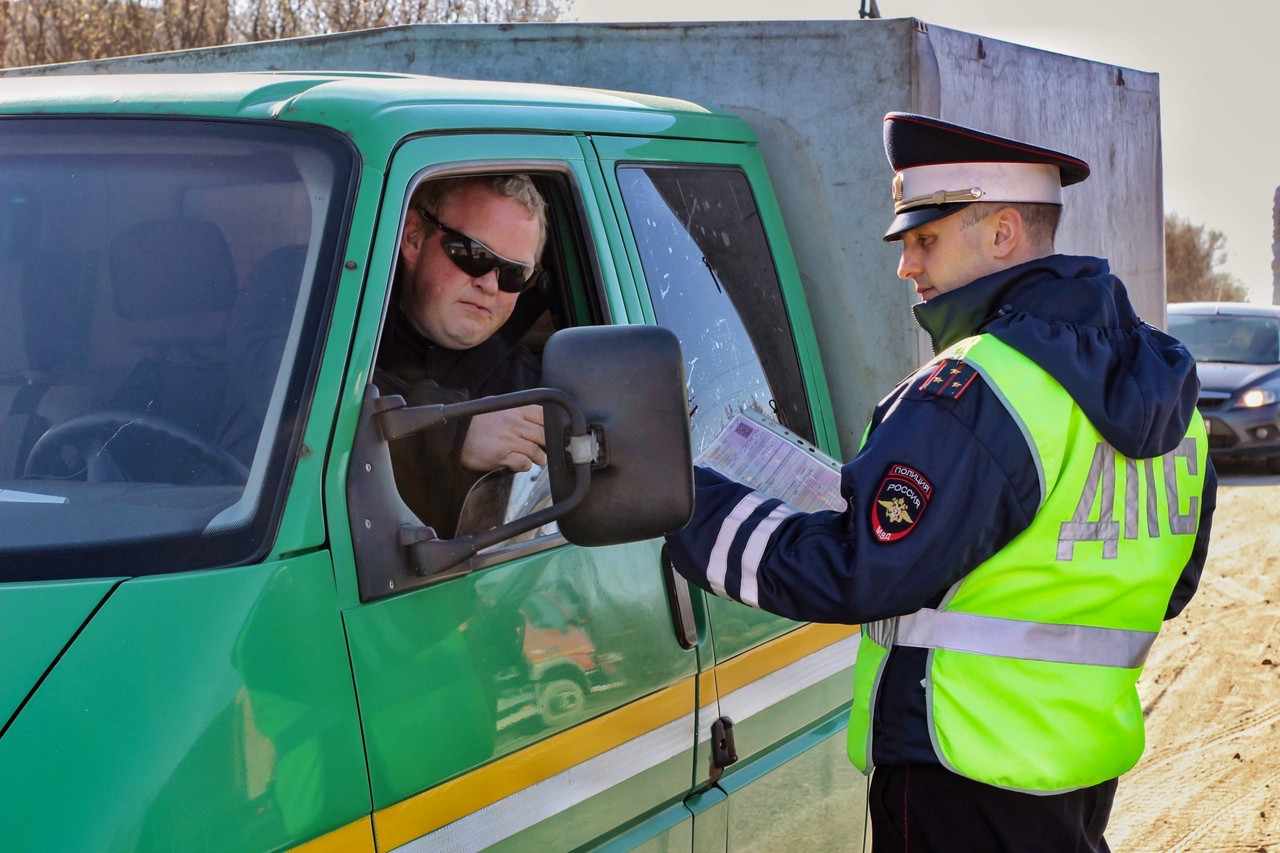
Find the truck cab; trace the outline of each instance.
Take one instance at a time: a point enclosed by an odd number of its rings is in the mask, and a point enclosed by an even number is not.
[[[839,440],[800,278],[755,137],[744,121],[682,101],[608,91],[368,72],[226,73],[0,78],[0,645],[0,827],[11,850],[775,849],[781,839],[822,849],[860,849],[864,833],[863,784],[843,753],[857,629],[794,623],[692,590],[667,566],[660,535],[683,524],[691,497],[689,462],[741,411],[763,416],[837,457]],[[398,496],[387,436],[462,415],[381,396],[372,383],[412,194],[425,180],[490,173],[529,174],[549,208],[542,276],[501,332],[542,358],[549,466],[517,483],[503,523],[441,539]],[[497,409],[520,400],[472,401]]]

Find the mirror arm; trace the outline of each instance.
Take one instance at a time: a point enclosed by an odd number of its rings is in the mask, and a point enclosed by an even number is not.
[[[590,487],[590,463],[574,465],[575,481],[573,491],[565,500],[526,516],[474,535],[451,539],[422,538],[429,528],[401,528],[401,542],[408,549],[414,569],[420,576],[429,577],[442,573],[470,559],[482,550],[519,534],[539,527],[564,515],[583,501]]]
[[[530,404],[555,405],[567,414],[570,424],[561,451],[570,455],[574,476],[574,487],[567,498],[532,514],[471,536],[448,540],[438,539],[424,527],[401,527],[400,542],[409,552],[415,572],[421,577],[432,577],[471,559],[481,550],[559,518],[579,505],[589,490],[593,459],[578,460],[584,440],[591,439],[582,410],[570,395],[553,388],[538,388],[455,403],[407,407],[402,396],[395,395],[379,398],[375,403],[375,417],[385,441],[396,440],[453,420]]]
[[[579,436],[587,434],[585,417],[574,399],[564,392],[551,388],[537,388],[446,404],[433,404],[413,407],[407,406],[403,397],[399,395],[380,397],[375,401],[374,412],[384,440],[391,441],[415,434],[435,426],[467,417],[533,404],[556,404],[568,414],[573,434]]]

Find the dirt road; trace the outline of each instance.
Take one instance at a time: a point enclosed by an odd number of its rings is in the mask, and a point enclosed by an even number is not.
[[[1182,615],[1166,625],[1156,643],[1139,686],[1147,719],[1148,748],[1140,764],[1121,780],[1107,838],[1115,853],[1201,853],[1205,851],[1246,851],[1280,853],[1280,477],[1258,475],[1259,466],[1223,465],[1209,561],[1197,595]]]

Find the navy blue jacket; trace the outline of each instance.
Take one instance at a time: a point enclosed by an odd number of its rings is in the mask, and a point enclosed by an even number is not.
[[[852,624],[869,622],[939,605],[945,591],[1027,528],[1041,500],[1035,466],[1022,433],[997,396],[971,368],[961,391],[939,394],[925,382],[934,369],[927,366],[904,380],[875,407],[864,448],[841,469],[846,511],[792,515],[773,530],[762,550],[747,540],[779,502],[761,503],[717,551],[726,596],[740,600],[744,573],[760,608],[795,620]],[[1178,446],[1195,410],[1199,387],[1192,356],[1179,342],[1137,318],[1122,284],[1101,259],[1055,255],[994,273],[914,307],[916,320],[932,338],[935,354],[978,332],[989,333],[1028,356],[1056,378],[1115,450],[1134,459],[1161,456]],[[890,653],[873,720],[876,764],[937,763],[925,727],[923,679],[927,650],[896,646]],[[752,490],[700,467],[695,471],[696,499],[692,522],[667,538],[675,566],[690,582],[710,591],[707,572],[725,520]],[[928,484],[929,501],[908,528],[889,539],[877,524],[876,498],[892,466],[909,469]],[[1206,555],[1216,491],[1216,474],[1208,466],[1196,544],[1168,605],[1166,619],[1179,613],[1195,591]]]

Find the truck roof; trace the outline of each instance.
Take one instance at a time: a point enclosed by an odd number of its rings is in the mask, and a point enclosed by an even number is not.
[[[248,71],[244,72],[66,75],[0,78],[0,115],[82,115],[208,117],[294,121],[329,126],[349,136],[372,160],[408,135],[436,130],[579,132],[754,142],[756,137],[747,124],[735,117],[712,112],[691,102],[650,95],[555,85],[468,80],[410,74],[349,71]]]

